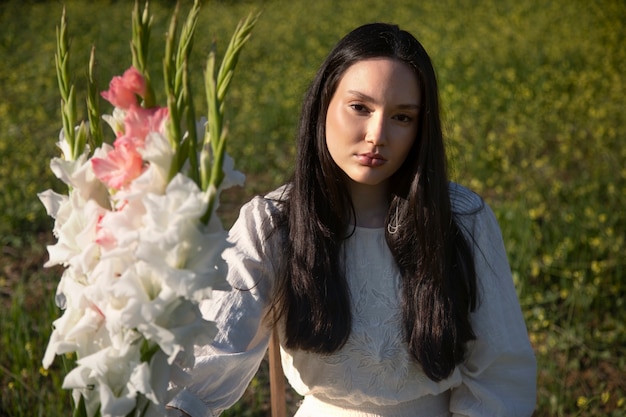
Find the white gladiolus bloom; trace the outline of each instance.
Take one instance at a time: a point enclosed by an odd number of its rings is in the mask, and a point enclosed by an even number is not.
[[[230,188],[234,186],[243,186],[245,181],[245,175],[239,171],[234,169],[234,159],[229,155],[225,152],[223,165],[224,179],[220,187],[222,189],[226,189]]]
[[[61,206],[68,198],[67,196],[59,194],[51,190],[47,190],[38,194],[38,197],[43,204],[45,208],[48,215],[55,219],[57,218],[57,214]]]
[[[107,123],[116,134],[116,135],[124,131],[124,120],[126,116],[126,111],[123,110],[115,106],[111,115],[102,115],[102,119]]]
[[[76,267],[80,273],[87,273],[92,269],[97,261],[99,250],[96,240],[96,226],[100,217],[105,211],[94,200],[85,201],[75,192],[71,192],[68,199],[57,200],[54,204],[59,203],[53,232],[57,238],[57,244],[48,247],[49,259],[45,266],[62,265]]]
[[[64,159],[66,160],[70,160],[71,159],[72,151],[70,143],[67,140],[65,134],[64,129],[60,129],[58,142],[56,144],[59,149],[60,149]]]
[[[102,349],[77,361],[77,366],[66,377],[63,383],[63,388],[79,391],[84,397],[89,411],[100,405],[100,412],[102,416],[124,416],[134,409],[136,402],[137,390],[130,388],[136,388],[130,381],[135,369],[141,365],[141,355],[137,344],[129,344],[120,349],[108,347]],[[143,366],[139,371],[144,371]]]

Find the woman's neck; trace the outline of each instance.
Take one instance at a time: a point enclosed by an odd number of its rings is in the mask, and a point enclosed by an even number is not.
[[[373,185],[365,185],[352,182],[350,185],[350,193],[356,216],[355,222],[356,226],[368,228],[376,228],[384,226],[389,204],[387,184]]]

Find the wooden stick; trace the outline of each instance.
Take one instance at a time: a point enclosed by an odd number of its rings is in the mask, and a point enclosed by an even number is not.
[[[275,326],[273,332],[270,338],[269,349],[269,369],[270,385],[271,407],[271,417],[286,417],[286,405],[285,384],[285,380],[281,362],[279,339],[276,328]]]

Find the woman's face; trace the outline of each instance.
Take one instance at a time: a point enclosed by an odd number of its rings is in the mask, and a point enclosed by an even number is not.
[[[417,78],[409,66],[397,60],[386,58],[359,61],[348,68],[339,82],[329,104],[326,119],[326,145],[333,160],[350,179],[359,184],[376,186],[381,185],[386,186],[391,176],[401,167],[417,136],[420,101]]]

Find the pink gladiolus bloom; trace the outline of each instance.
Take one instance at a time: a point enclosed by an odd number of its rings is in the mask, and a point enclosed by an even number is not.
[[[134,146],[129,142],[125,141],[115,145],[115,148],[108,153],[106,158],[91,158],[92,166],[96,177],[110,188],[118,190],[125,186],[141,174],[143,170],[143,161],[141,156]]]
[[[146,82],[144,78],[138,70],[132,66],[121,76],[114,76],[109,85],[109,90],[101,93],[102,97],[115,106],[126,110],[132,106],[137,104],[137,95],[144,97],[146,90]]]
[[[111,232],[103,228],[101,224],[104,215],[100,215],[97,222],[96,227],[96,237],[95,242],[99,245],[106,249],[111,249],[115,247],[117,243],[117,241]]]
[[[118,138],[115,142],[129,140],[138,148],[143,148],[145,143],[146,136],[151,132],[162,132],[164,122],[168,116],[168,109],[165,107],[156,107],[147,109],[139,106],[134,105],[129,108],[124,121],[124,135]]]

